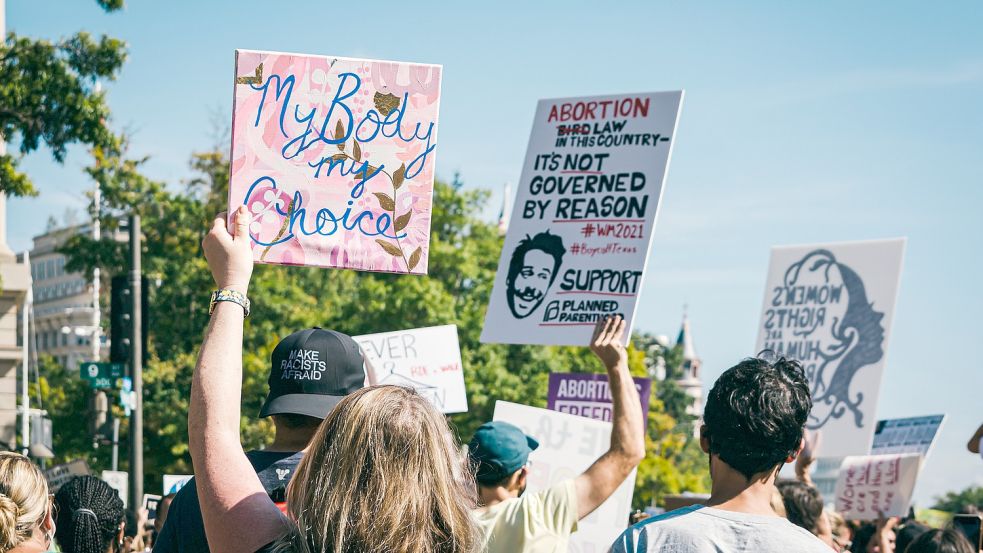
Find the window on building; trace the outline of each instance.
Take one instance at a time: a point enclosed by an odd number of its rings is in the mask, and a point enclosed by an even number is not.
[[[67,346],[68,344],[68,334],[66,333],[62,333],[61,336],[61,345],[63,346]]]

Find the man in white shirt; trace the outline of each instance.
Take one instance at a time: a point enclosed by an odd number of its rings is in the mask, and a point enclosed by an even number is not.
[[[775,490],[774,482],[783,464],[793,461],[803,446],[803,431],[812,402],[808,383],[801,367],[797,362],[781,358],[773,362],[758,358],[745,360],[721,375],[710,392],[705,408],[700,440],[702,449],[710,455],[711,496],[706,505],[694,505],[648,519],[631,527],[621,535],[611,548],[613,553],[685,552],[706,553],[776,553],[781,552],[828,553],[832,550],[815,536],[775,513],[770,502]]]

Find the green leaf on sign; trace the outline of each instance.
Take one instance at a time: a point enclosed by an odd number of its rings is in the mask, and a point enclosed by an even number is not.
[[[376,241],[382,248],[386,252],[393,256],[401,256],[402,252],[399,247],[391,243],[385,241],[381,239],[376,239]]]
[[[403,230],[408,224],[411,218],[412,214],[412,210],[410,210],[395,219],[395,229],[397,232]]]
[[[373,194],[377,197],[381,207],[386,211],[395,211],[395,203],[393,199],[389,196],[383,193],[377,192]]]

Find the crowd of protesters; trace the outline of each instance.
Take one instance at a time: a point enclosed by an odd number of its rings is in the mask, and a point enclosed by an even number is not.
[[[23,455],[0,452],[0,553],[123,553],[151,551],[162,553],[248,552],[313,553],[394,552],[451,553],[563,552],[579,522],[606,501],[643,460],[645,416],[629,372],[624,341],[625,321],[614,315],[598,322],[589,346],[607,370],[613,405],[611,447],[582,473],[541,491],[526,493],[530,454],[540,444],[512,424],[496,421],[479,426],[463,453],[442,414],[411,388],[373,385],[357,344],[346,334],[318,328],[299,331],[283,339],[272,352],[269,394],[259,416],[272,418],[276,434],[270,448],[243,453],[239,435],[242,371],[242,333],[253,261],[248,234],[249,214],[240,208],[229,233],[224,214],[217,217],[202,246],[219,290],[225,291],[214,307],[193,375],[188,437],[196,476],[175,495],[162,499],[152,526],[141,514],[126,510],[116,491],[97,477],[83,476],[70,480],[52,495],[42,472]],[[977,549],[956,529],[933,529],[909,519],[886,518],[860,526],[827,509],[808,475],[813,460],[805,446],[804,428],[812,402],[806,377],[797,362],[782,358],[747,358],[721,374],[707,397],[699,439],[710,465],[711,493],[705,502],[634,522],[611,546],[611,552],[731,552],[976,553]],[[285,378],[282,372],[301,351],[328,360],[321,380]],[[779,480],[779,469],[794,462],[797,479]],[[979,435],[969,445],[979,447]]]

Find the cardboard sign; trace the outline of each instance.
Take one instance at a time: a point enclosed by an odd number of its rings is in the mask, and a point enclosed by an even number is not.
[[[115,489],[122,500],[125,508],[128,508],[128,473],[124,471],[119,471],[103,470],[101,474],[101,479]]]
[[[245,204],[254,216],[250,230],[256,262],[327,267],[386,272],[423,274],[427,273],[441,71],[441,66],[319,56],[237,50],[233,107],[231,176],[229,195],[229,213]]]
[[[508,422],[517,426],[527,434],[537,439],[541,446],[529,455],[531,462],[527,493],[534,493],[580,475],[603,454],[609,449],[612,424],[605,422],[587,419],[579,416],[497,400],[493,420]],[[634,470],[609,499],[596,510],[578,523],[578,529],[570,538],[570,551],[576,553],[602,552],[608,550],[613,542],[627,526],[636,475]]]
[[[444,413],[466,412],[468,408],[457,329],[455,325],[441,326],[372,334],[354,337],[375,373],[375,383],[408,386],[414,388]]]
[[[932,415],[928,416],[881,420],[877,423],[870,454],[875,455],[903,453],[917,453],[923,456],[927,456],[944,421],[946,415]]]
[[[806,427],[818,433],[817,454],[826,457],[841,457],[867,454],[876,423],[876,406],[899,285],[905,239],[895,239],[803,246],[776,247],[772,249],[762,316],[755,351],[770,350],[780,355],[800,361],[810,382],[813,405]]]
[[[44,471],[44,474],[47,480],[50,493],[55,493],[66,483],[76,476],[89,475],[90,471],[89,467],[86,461],[81,459],[77,459],[64,464],[54,466]]]
[[[163,477],[163,491],[162,495],[166,496],[179,491],[189,482],[193,475],[179,475],[165,474]]]
[[[908,511],[922,458],[918,453],[905,454],[847,457],[841,467],[835,490],[835,510],[848,520],[877,520],[880,512],[886,517],[905,516]]]
[[[603,421],[611,422],[613,414],[613,406],[607,374],[567,373],[550,373],[549,379],[547,405],[548,409]],[[635,377],[634,381],[640,397],[643,414],[647,414],[651,392],[651,379]]]
[[[543,100],[539,103],[480,341],[522,344],[587,345],[597,319],[618,313],[628,321],[625,343],[629,340],[637,298],[641,292],[648,255],[671,153],[683,93],[681,91],[582,98]]]

